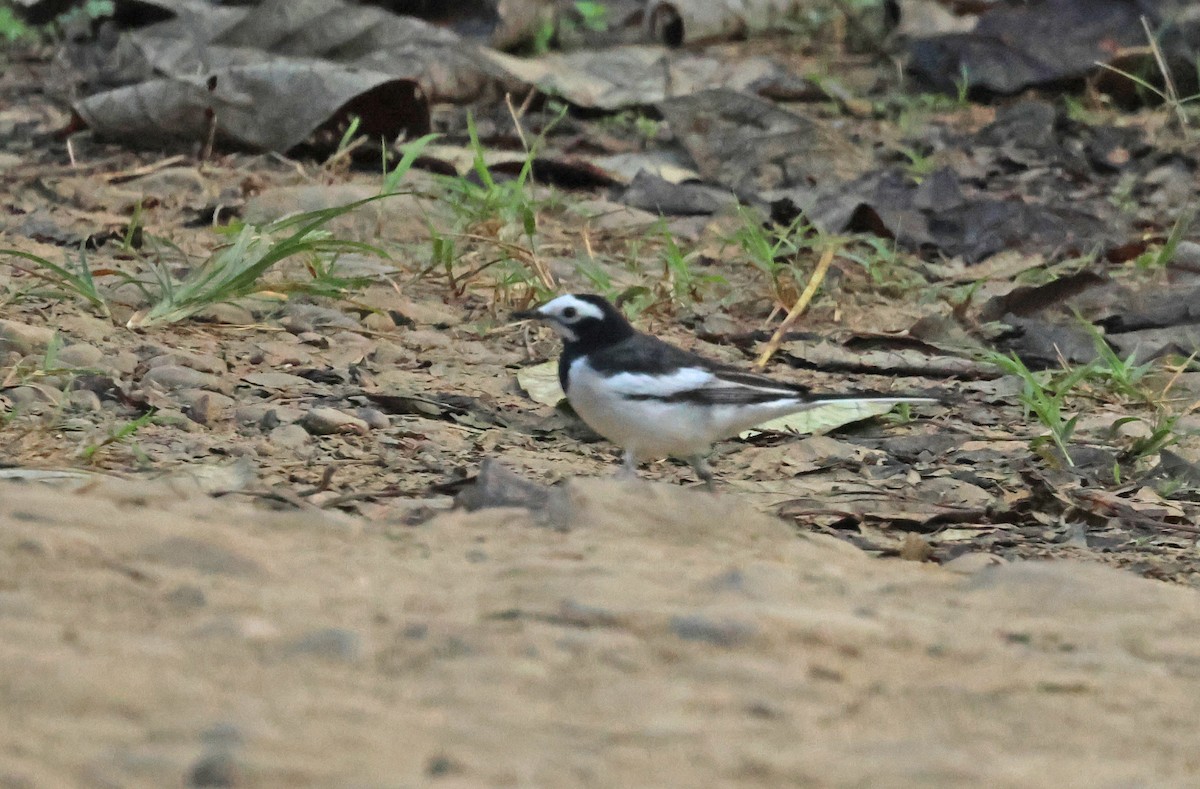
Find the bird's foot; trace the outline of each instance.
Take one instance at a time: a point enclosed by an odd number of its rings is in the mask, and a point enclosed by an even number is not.
[[[699,479],[703,482],[707,492],[716,493],[715,478],[711,468],[707,462],[704,456],[697,455],[689,459],[689,463],[695,471]]]
[[[617,474],[618,479],[625,480],[635,480],[638,478],[637,469],[637,461],[636,457],[632,452],[626,451],[623,460],[621,467]]]

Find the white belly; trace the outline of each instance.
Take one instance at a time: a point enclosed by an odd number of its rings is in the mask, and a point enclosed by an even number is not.
[[[568,400],[578,415],[595,431],[615,444],[644,459],[668,456],[687,457],[706,454],[716,441],[730,437],[759,423],[803,407],[796,402],[756,406],[699,406],[691,403],[630,399],[612,388],[612,382],[589,367],[583,358],[571,364],[568,381]]]

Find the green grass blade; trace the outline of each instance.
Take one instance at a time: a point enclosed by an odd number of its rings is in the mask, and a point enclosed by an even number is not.
[[[403,146],[404,154],[393,170],[387,173],[381,190],[383,194],[389,194],[394,192],[399,184],[407,174],[416,160],[433,141],[442,136],[436,133],[432,133],[423,136]]]

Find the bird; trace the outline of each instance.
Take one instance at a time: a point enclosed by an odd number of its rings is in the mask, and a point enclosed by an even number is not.
[[[713,444],[769,420],[840,402],[891,403],[937,403],[937,398],[910,396],[881,396],[858,394],[814,394],[808,388],[737,369],[680,348],[635,328],[617,307],[600,295],[565,293],[534,309],[513,313],[513,320],[533,320],[548,325],[564,343],[558,363],[558,379],[571,407],[588,426],[624,451],[622,476],[636,477],[639,462],[670,456],[686,459],[709,490],[714,490],[714,476],[706,460]]]

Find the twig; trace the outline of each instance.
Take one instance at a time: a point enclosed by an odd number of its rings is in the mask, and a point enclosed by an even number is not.
[[[769,360],[780,347],[787,332],[805,310],[823,281],[836,252],[836,244],[830,243],[825,249],[805,289],[775,331],[753,366],[759,370],[764,369]]]
[[[205,113],[205,128],[200,148],[197,155],[197,160],[201,165],[211,159],[213,153],[218,125],[216,111],[210,108],[206,108]]]
[[[101,175],[100,180],[107,183],[118,183],[138,178],[188,161],[188,157],[184,155],[176,155],[146,165]]]
[[[514,123],[515,130],[524,150],[528,153],[530,148],[520,121],[520,116],[525,111],[522,109],[520,115],[512,102],[512,97],[510,92],[506,92],[504,96],[506,106]]]
[[[1157,40],[1153,34],[1146,16],[1142,15],[1140,19],[1157,66],[1163,78],[1167,102],[1173,109],[1182,131],[1186,132],[1188,127],[1188,120],[1179,99],[1179,95],[1170,70]]]

